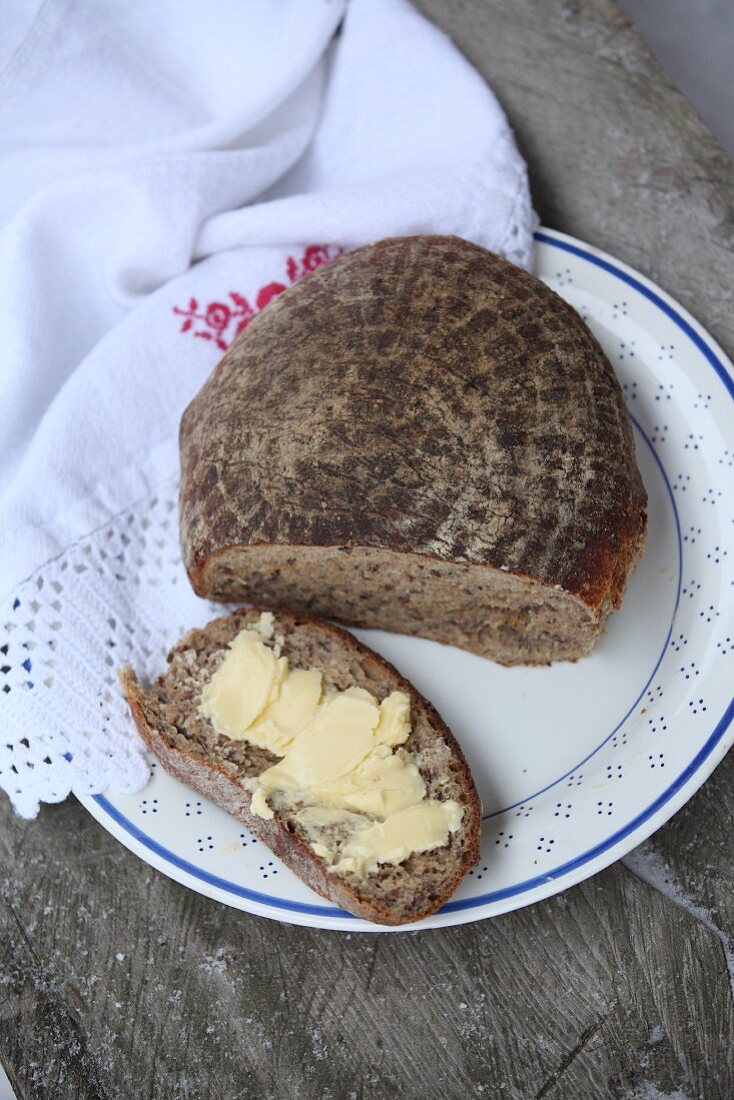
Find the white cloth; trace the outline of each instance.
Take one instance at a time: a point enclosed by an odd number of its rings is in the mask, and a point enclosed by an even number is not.
[[[0,72],[0,588],[8,609],[33,585],[36,604],[51,593],[52,560],[68,562],[89,533],[109,528],[126,508],[175,482],[180,414],[247,317],[306,271],[345,249],[388,235],[428,232],[457,233],[528,265],[534,222],[525,169],[502,111],[485,83],[442,34],[403,0],[214,0],[202,5],[160,0],[153,4],[120,4],[115,0],[46,0],[35,15],[17,0],[7,23],[22,38]],[[63,747],[77,762],[51,783],[17,776],[18,739],[34,737],[28,706],[38,707],[40,681],[25,691],[0,692],[10,728],[10,749],[0,749],[0,783],[25,815],[72,789],[96,790],[111,782],[131,790],[145,778],[138,765],[100,766],[92,729],[85,731],[84,754],[73,750],[75,714],[59,704],[60,670],[48,690],[44,750]],[[89,686],[71,685],[94,701],[98,640],[90,626],[87,639],[72,631],[66,644],[88,645]],[[138,747],[126,726],[119,741]],[[113,596],[101,588],[96,598],[111,605]],[[129,620],[137,614],[133,595],[126,606]],[[68,584],[64,628],[72,616]]]

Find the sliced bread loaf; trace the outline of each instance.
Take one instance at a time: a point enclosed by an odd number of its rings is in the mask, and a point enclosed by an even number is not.
[[[382,241],[351,253],[305,278],[268,306],[238,338],[185,412],[181,425],[181,535],[185,565],[196,593],[215,599],[261,601],[343,621],[434,638],[510,664],[575,659],[591,650],[611,609],[619,606],[627,579],[645,544],[646,493],[637,468],[631,427],[615,372],[578,313],[536,278],[486,250],[455,237],[420,236]]]
[[[278,807],[270,818],[252,810],[252,784],[279,760],[273,753],[246,740],[235,740],[217,731],[202,711],[202,694],[223,662],[232,642],[243,630],[252,628],[262,616],[259,610],[242,610],[209,623],[204,629],[191,631],[169,652],[167,669],[150,687],[142,687],[129,665],[122,670],[121,679],[135,722],[148,747],[170,773],[214,801],[243,823],[313,889],[355,915],[377,923],[398,924],[418,920],[437,910],[453,893],[478,858],[482,808],[461,748],[434,709],[391,665],[346,632],[327,623],[282,610],[275,615],[274,633],[292,669],[320,669],[325,691],[362,689],[381,701],[397,690],[406,694],[410,702],[410,734],[400,749],[402,758],[416,765],[425,786],[425,797],[437,803],[458,803],[460,823],[442,845],[426,851],[414,851],[399,863],[383,863],[369,873],[337,870],[313,849],[314,831],[305,829],[297,800]]]

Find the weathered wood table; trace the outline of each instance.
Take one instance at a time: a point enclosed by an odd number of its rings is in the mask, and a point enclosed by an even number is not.
[[[734,755],[728,757],[694,800],[640,852],[564,895],[492,921],[423,933],[349,935],[288,927],[235,912],[186,890],[137,860],[99,827],[75,801],[43,809],[33,824],[17,821],[1,797],[0,1054],[18,1097],[156,1097],[353,1098],[415,1097],[682,1098],[734,1097],[734,865],[732,857]],[[449,33],[494,86],[510,115],[530,167],[534,195],[544,222],[597,244],[654,278],[694,313],[731,353],[734,343],[731,165],[610,0],[419,0],[419,6]]]

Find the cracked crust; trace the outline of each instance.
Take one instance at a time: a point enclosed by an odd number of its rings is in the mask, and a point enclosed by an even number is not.
[[[646,496],[636,463],[632,433],[619,384],[599,345],[575,311],[537,279],[492,253],[455,237],[424,236],[379,241],[311,274],[268,306],[238,338],[184,414],[181,425],[181,536],[185,565],[196,593],[216,599],[266,600],[358,624],[435,637],[508,663],[541,663],[588,653],[621,595],[646,539]]]
[[[353,874],[335,875],[311,848],[296,822],[285,812],[268,821],[252,813],[244,780],[268,767],[276,759],[267,751],[220,736],[197,710],[201,690],[223,658],[226,647],[239,631],[259,618],[259,608],[232,613],[186,635],[168,655],[168,669],[149,688],[143,688],[129,665],[119,673],[136,725],[149,748],[171,774],[224,808],[263,841],[312,889],[353,914],[373,922],[395,925],[419,920],[435,911],[451,896],[479,857],[481,807],[473,779],[460,747],[433,707],[387,662],[340,628],[284,610],[276,611],[276,630],[285,636],[285,651],[293,667],[320,667],[326,682],[342,689],[355,683],[381,698],[398,689],[410,696],[412,731],[404,747],[413,755],[432,798],[455,798],[464,808],[464,822],[443,848],[413,855],[397,866],[386,865],[362,879]]]

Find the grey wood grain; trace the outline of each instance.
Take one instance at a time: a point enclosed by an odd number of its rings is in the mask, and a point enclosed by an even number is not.
[[[732,995],[734,999],[734,842],[732,828],[734,805],[734,754],[729,753],[701,790],[667,825],[624,861],[626,868],[647,882],[652,878],[656,885],[673,903],[693,912],[719,936],[724,963],[728,966]]]
[[[422,934],[347,935],[287,927],[237,913],[192,893],[139,863],[73,802],[44,809],[38,821],[19,826],[2,803],[3,897],[0,970],[6,990],[0,1015],[0,1045],[19,1096],[345,1097],[588,1096],[630,1096],[650,1082],[664,1093],[724,1098],[734,1090],[732,1046],[734,1007],[719,940],[705,925],[618,866],[563,896],[493,921]]]
[[[473,1097],[552,1098],[731,1097],[734,1093],[734,1004],[731,945],[734,934],[734,870],[730,837],[734,803],[734,757],[728,758],[687,807],[636,854],[567,894],[490,922],[417,934],[348,935],[291,928],[237,913],[186,890],[141,863],[106,834],[74,801],[43,809],[35,823],[18,822],[4,797],[0,802],[0,1054],[18,1097],[258,1097],[296,1098]],[[734,345],[731,169],[719,149],[610,2],[591,0],[419,0],[419,6],[448,31],[493,85],[508,110],[530,164],[533,191],[545,222],[602,246],[647,273],[681,300],[731,350]]]
[[[416,0],[416,6],[447,32],[491,84],[507,112],[529,166],[533,194],[543,222],[600,246],[654,279],[684,304],[730,351],[734,345],[734,190],[731,163],[694,111],[655,62],[619,8],[610,0]]]

